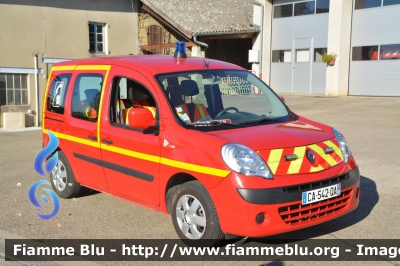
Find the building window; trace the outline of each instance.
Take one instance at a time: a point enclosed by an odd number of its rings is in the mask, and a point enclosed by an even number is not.
[[[379,60],[385,60],[400,59],[400,44],[394,44],[390,45],[381,45],[380,48],[380,55]]]
[[[316,4],[316,14],[323,13],[328,13],[329,11],[330,0],[318,0]]]
[[[279,18],[297,16],[308,15],[313,14],[328,13],[329,11],[330,0],[318,0],[314,1],[307,1],[298,3],[294,3],[274,6],[273,17],[274,18]],[[394,1],[396,0],[392,0],[390,1]]]
[[[296,49],[296,62],[309,62],[309,49]]]
[[[327,54],[327,48],[314,48],[314,62],[322,62],[322,57],[326,52]]]
[[[400,0],[355,0],[355,10],[362,9],[378,7],[385,6],[400,4]]]
[[[352,61],[356,61],[373,60],[378,60],[378,45],[374,45],[376,46],[367,46],[353,47],[352,57]]]
[[[155,25],[151,25],[147,28],[148,44],[149,45],[160,45],[164,43],[163,34],[163,28],[159,26]],[[153,54],[164,54],[164,49],[162,48],[152,48],[148,50],[150,51],[149,52]]]
[[[293,4],[286,4],[288,5],[284,5],[274,6],[274,18],[280,18],[287,17],[291,17],[293,13]]]
[[[352,57],[352,61],[376,60],[385,60],[400,59],[400,44],[393,44],[389,45],[379,45],[369,46],[353,47]]]
[[[315,1],[310,1],[306,2],[296,3],[294,5],[294,16],[309,15],[314,14],[315,5]]]
[[[106,24],[97,23],[93,23],[91,22],[88,24],[89,28],[89,51],[90,53],[94,53],[107,54],[106,46],[105,29]]]
[[[291,50],[273,50],[272,53],[272,62],[291,62]]]
[[[28,104],[28,74],[14,74],[4,73],[6,74],[0,73],[0,105],[24,105]]]
[[[393,5],[398,4],[400,4],[400,0],[384,0],[383,2],[383,6]]]

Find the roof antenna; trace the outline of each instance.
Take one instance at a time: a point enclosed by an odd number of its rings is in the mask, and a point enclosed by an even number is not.
[[[197,48],[199,49],[199,52],[204,62],[204,68],[209,68],[209,66],[205,60],[201,52],[200,46],[204,46],[205,47],[204,51],[205,53],[205,51],[208,47],[209,46],[205,43],[201,42],[197,40],[197,33],[195,33],[197,32],[193,33],[193,39],[195,44],[197,44]]]

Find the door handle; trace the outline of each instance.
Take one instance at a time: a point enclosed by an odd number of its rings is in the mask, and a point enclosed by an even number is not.
[[[113,144],[113,141],[105,138],[103,138],[102,141],[103,142],[107,144]]]
[[[92,140],[97,141],[97,137],[92,135],[88,135],[88,138]]]

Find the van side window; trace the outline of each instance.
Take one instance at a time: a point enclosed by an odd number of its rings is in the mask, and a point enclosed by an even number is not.
[[[150,111],[155,126],[156,122],[156,104],[154,98],[148,89],[139,83],[133,80],[122,77],[114,77],[112,85],[112,89],[110,109],[110,119],[111,123],[120,125],[132,128],[129,122],[129,113],[132,108],[144,108]]]
[[[72,74],[61,74],[54,78],[54,79],[51,83],[48,93],[47,98],[47,110],[51,112],[54,112],[60,114],[64,114],[64,109],[66,92],[68,88],[69,82]]]
[[[99,108],[101,88],[102,88],[103,76],[100,74],[79,74],[75,82],[74,89],[72,97],[71,113],[73,117],[90,121],[97,122]]]

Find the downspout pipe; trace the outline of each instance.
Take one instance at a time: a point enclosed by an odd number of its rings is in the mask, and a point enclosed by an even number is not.
[[[206,49],[208,48],[208,44],[201,42],[197,40],[197,36],[204,36],[208,35],[207,36],[211,34],[209,33],[201,33],[193,32],[192,34],[194,43],[200,46],[203,46],[205,50]]]
[[[35,73],[35,99],[36,109],[35,107],[36,113],[35,126],[38,127],[39,125],[39,106],[38,91],[39,87],[38,82],[38,52],[36,52],[34,57]]]
[[[261,15],[260,32],[260,52],[259,70],[259,76],[262,80],[262,71],[263,53],[263,33],[264,15],[264,5],[261,3],[254,0],[251,0],[252,3],[261,7]]]

